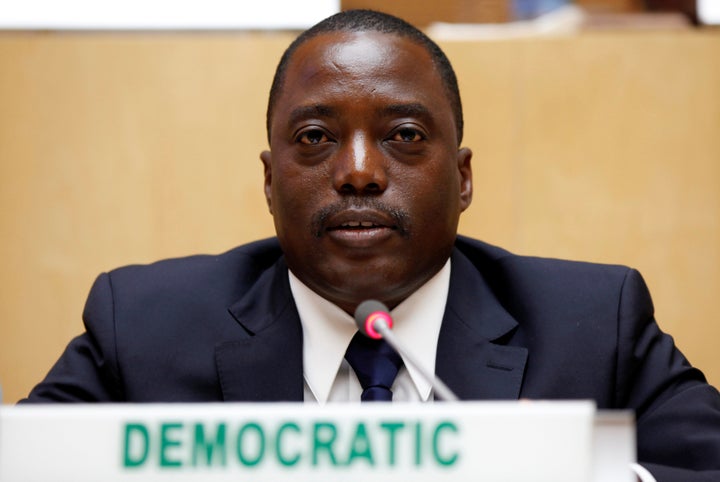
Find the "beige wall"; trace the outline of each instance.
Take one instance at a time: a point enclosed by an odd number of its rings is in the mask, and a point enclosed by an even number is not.
[[[7,403],[20,398],[43,376],[70,338],[81,331],[80,315],[87,291],[97,273],[119,265],[199,252],[217,252],[273,232],[262,195],[259,151],[265,148],[264,112],[267,89],[277,59],[291,37],[284,34],[81,34],[7,33],[0,36],[0,378]],[[462,222],[462,231],[519,252],[634,265],[644,273],[654,295],[661,326],[672,333],[691,360],[720,385],[720,357],[715,351],[720,329],[713,302],[720,294],[720,33],[605,33],[556,39],[443,44],[459,72],[466,110],[466,144],[474,149],[475,201]]]

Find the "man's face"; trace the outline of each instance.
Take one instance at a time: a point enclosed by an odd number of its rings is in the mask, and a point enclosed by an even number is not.
[[[265,193],[279,239],[291,271],[311,289],[350,313],[365,299],[378,299],[393,308],[439,271],[448,258],[454,242],[460,213],[470,205],[472,190],[469,149],[459,149],[454,116],[442,82],[427,50],[412,41],[395,35],[372,32],[320,34],[301,45],[291,57],[271,121],[270,150],[260,154],[265,167]]]

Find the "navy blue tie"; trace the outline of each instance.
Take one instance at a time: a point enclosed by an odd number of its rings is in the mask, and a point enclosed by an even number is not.
[[[391,387],[402,364],[402,359],[386,341],[372,339],[358,332],[351,341],[345,354],[345,358],[354,370],[363,389],[361,397],[361,402],[372,401],[392,401]]]

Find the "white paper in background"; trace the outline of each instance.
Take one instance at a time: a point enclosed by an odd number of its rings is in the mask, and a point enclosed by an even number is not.
[[[720,0],[697,0],[697,11],[700,22],[709,25],[716,25],[720,24]]]
[[[340,11],[340,0],[38,0],[0,0],[0,29],[99,30],[106,29],[129,30],[217,30],[234,29],[306,29],[326,17]]]

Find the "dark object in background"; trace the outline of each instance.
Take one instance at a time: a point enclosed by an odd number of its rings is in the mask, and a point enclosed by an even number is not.
[[[696,0],[645,0],[646,8],[648,11],[655,12],[679,12],[688,16],[694,24],[698,23]]]

